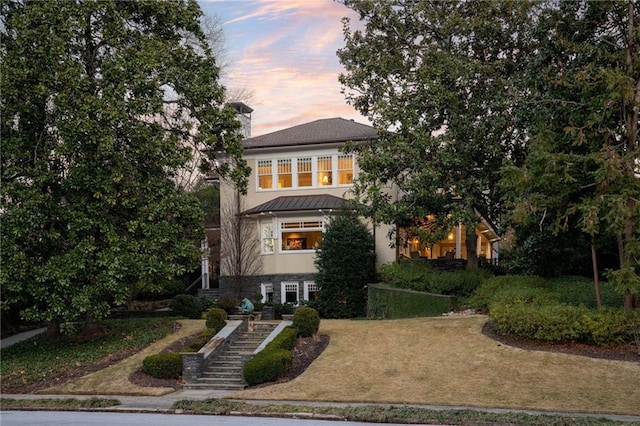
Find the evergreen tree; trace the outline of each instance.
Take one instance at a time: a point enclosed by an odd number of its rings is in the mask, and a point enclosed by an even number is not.
[[[374,241],[372,236],[367,228],[353,212],[342,212],[331,219],[326,228],[315,262],[318,272],[316,276],[316,282],[320,288],[318,296],[318,310],[322,318],[347,318],[360,317],[366,315],[366,286],[376,281]]]

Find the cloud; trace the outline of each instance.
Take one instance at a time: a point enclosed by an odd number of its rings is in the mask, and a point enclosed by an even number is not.
[[[203,9],[215,14],[219,12],[225,16],[219,16],[224,23],[225,33],[231,44],[228,49],[231,60],[223,82],[231,89],[240,87],[253,93],[250,104],[254,109],[252,135],[257,135],[321,118],[337,117],[352,118],[360,122],[367,122],[353,108],[347,105],[341,92],[337,76],[344,71],[336,56],[336,51],[343,46],[341,17],[355,14],[343,5],[332,0],[258,0],[238,2],[221,1],[215,2],[201,2]]]

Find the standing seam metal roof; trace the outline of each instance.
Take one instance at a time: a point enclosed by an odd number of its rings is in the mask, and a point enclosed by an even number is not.
[[[320,195],[294,196],[281,196],[240,213],[242,215],[248,215],[273,212],[313,211],[318,210],[338,210],[348,206],[348,201],[342,198],[326,194]]]

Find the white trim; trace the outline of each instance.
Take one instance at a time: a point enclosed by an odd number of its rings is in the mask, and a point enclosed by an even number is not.
[[[325,154],[305,155],[271,158],[255,158],[256,173],[255,174],[255,184],[256,192],[285,191],[301,189],[335,188],[340,187],[351,187],[354,183],[344,184],[338,184],[338,178],[340,170],[338,170],[338,161],[339,157],[352,156],[352,172],[353,180],[355,177],[355,167],[356,161],[355,154],[331,153]],[[311,169],[312,179],[311,186],[298,186],[298,159],[311,158]],[[332,180],[331,184],[321,186],[318,182],[318,159],[322,157],[331,157],[331,176]],[[278,188],[278,161],[287,160],[291,161],[291,175],[292,187]],[[260,176],[258,164],[261,162],[271,162],[271,172],[272,183],[271,188],[260,188],[259,181]]]
[[[262,303],[266,303],[268,302],[267,293],[271,293],[273,300],[273,295],[274,293],[273,288],[273,284],[271,283],[261,283],[260,286],[260,290],[262,297]]]
[[[299,282],[295,281],[282,281],[281,284],[281,303],[287,303],[286,297],[287,289],[288,285],[290,291],[293,291],[293,287],[295,286],[296,298],[296,302],[293,304],[298,307],[299,303]]]
[[[314,286],[314,290],[313,291],[317,292],[319,289],[315,281],[304,281],[303,284],[303,300],[308,301],[309,301],[309,288],[310,286]]]

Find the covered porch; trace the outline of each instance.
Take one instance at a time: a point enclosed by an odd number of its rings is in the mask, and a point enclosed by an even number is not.
[[[420,259],[429,261],[435,265],[448,261],[467,260],[468,258],[466,243],[466,229],[464,225],[459,224],[448,231],[445,238],[430,244],[416,236],[406,238],[402,244],[398,244],[398,257],[406,259]],[[490,221],[479,215],[479,221],[476,226],[475,233],[477,237],[476,246],[476,252],[479,259],[483,259],[491,263],[498,263],[499,254],[498,251],[498,242],[501,238]]]

